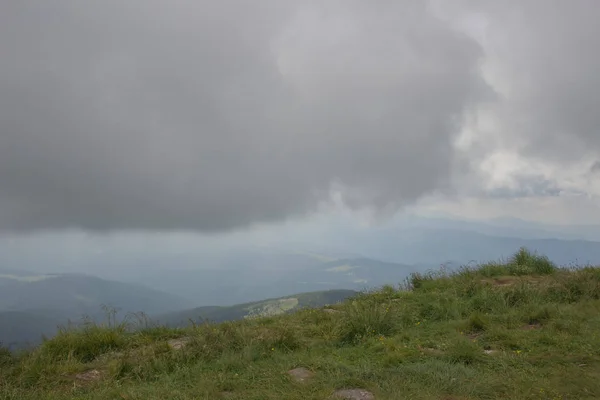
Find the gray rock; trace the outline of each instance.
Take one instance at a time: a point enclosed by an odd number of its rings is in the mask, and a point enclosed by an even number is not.
[[[172,339],[168,341],[168,345],[173,349],[175,350],[179,350],[186,346],[190,341],[191,339],[187,337],[181,337],[183,338]]]

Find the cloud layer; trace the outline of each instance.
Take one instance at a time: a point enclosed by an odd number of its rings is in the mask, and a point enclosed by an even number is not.
[[[577,163],[585,155],[587,175],[600,150],[598,71],[600,67],[600,29],[595,22],[600,13],[591,1],[510,1],[505,8],[493,2],[458,1],[441,9],[420,0],[303,2],[271,0],[250,3],[233,1],[149,0],[79,2],[74,0],[20,1],[0,4],[0,228],[12,231],[42,229],[122,230],[126,229],[223,231],[310,213],[337,191],[347,206],[382,211],[396,210],[432,192],[453,190],[472,154],[482,163],[499,148],[537,159],[546,169],[526,173],[538,181],[528,187],[557,190],[548,177],[560,163]],[[492,122],[489,130],[467,123],[464,117],[477,115]],[[455,141],[471,128],[469,146],[457,147]]]

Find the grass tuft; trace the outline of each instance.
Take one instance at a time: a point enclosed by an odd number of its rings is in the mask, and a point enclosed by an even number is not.
[[[113,328],[91,325],[79,330],[60,330],[56,336],[50,340],[44,341],[39,348],[40,352],[48,356],[52,359],[59,360],[72,358],[83,363],[92,361],[97,357],[108,352],[118,350],[124,347],[127,343],[127,338],[123,327],[117,327]]]
[[[353,300],[346,308],[339,325],[339,335],[342,343],[357,343],[367,338],[382,335],[388,335],[394,331],[394,320],[391,312],[389,303],[380,303],[373,301],[368,297],[364,297]]]
[[[532,253],[522,246],[510,259],[509,262],[509,268],[513,275],[528,275],[532,274],[545,275],[549,275],[556,272],[557,268],[546,256],[544,256]]]
[[[479,312],[474,312],[468,319],[467,325],[465,330],[469,332],[476,333],[482,332],[486,330],[489,326],[489,319],[483,314]]]

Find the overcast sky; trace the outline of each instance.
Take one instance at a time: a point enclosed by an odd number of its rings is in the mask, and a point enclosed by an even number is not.
[[[307,219],[314,213],[341,206],[385,218],[410,207],[483,218],[506,214],[555,222],[600,222],[600,77],[600,8],[595,0],[393,0],[284,1],[182,0],[20,0],[0,2],[0,229],[10,233],[77,228],[92,232],[125,230],[227,232],[265,223]]]

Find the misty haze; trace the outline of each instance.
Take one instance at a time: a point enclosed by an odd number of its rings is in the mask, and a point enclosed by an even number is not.
[[[593,0],[478,0],[317,1],[147,0],[20,0],[0,2],[0,398],[15,399],[198,399],[321,399],[330,396],[352,399],[600,398],[600,336],[600,104],[600,8]]]

